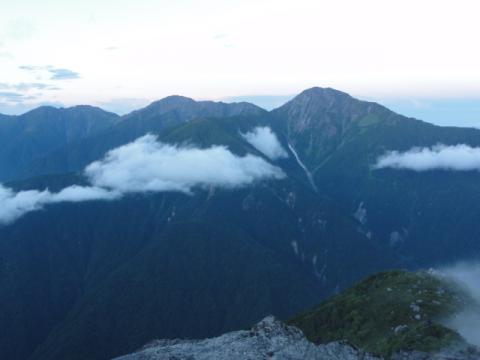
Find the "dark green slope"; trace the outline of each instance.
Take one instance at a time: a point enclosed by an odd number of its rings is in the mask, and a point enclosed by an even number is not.
[[[282,317],[302,308],[318,296],[318,287],[313,280],[307,280],[297,264],[281,259],[269,249],[262,246],[238,229],[192,222],[170,225],[163,235],[152,242],[141,252],[118,268],[104,281],[88,292],[69,314],[68,318],[56,329],[36,352],[32,359],[81,359],[108,358],[139,347],[154,336],[191,338],[215,335],[233,329],[247,325],[258,320],[261,314],[273,312]],[[285,296],[285,289],[289,290],[289,296]]]
[[[479,255],[480,247],[472,241],[472,235],[479,232],[479,222],[480,178],[478,172],[433,171],[421,173],[405,170],[373,170],[369,168],[386,148],[404,150],[413,146],[431,146],[433,141],[448,144],[466,143],[475,146],[480,146],[480,132],[475,130],[433,127],[418,122],[409,132],[400,124],[392,126],[379,126],[364,133],[332,156],[315,175],[318,186],[353,212],[361,201],[367,210],[367,225],[384,243],[391,243],[396,252],[408,259],[410,264],[430,265]],[[398,138],[409,139],[400,144]],[[391,236],[396,232],[401,236]]]
[[[342,293],[295,317],[288,322],[299,327],[312,342],[319,344],[333,341],[346,340],[350,343],[369,352],[388,358],[399,351],[419,351],[430,352],[453,346],[465,345],[465,341],[454,331],[442,325],[442,321],[460,311],[471,301],[468,295],[455,284],[446,279],[433,276],[425,272],[388,271],[371,276]]]
[[[0,294],[2,329],[6,329],[1,337],[0,350],[2,358],[22,359],[42,343],[34,358],[50,359],[75,358],[100,358],[132,350],[155,337],[203,337],[246,326],[270,312],[284,318],[313,304],[336,288],[345,287],[363,275],[387,267],[391,262],[381,249],[357,231],[355,222],[344,217],[307,191],[284,184],[234,191],[221,191],[214,195],[202,191],[193,196],[170,194],[151,196],[134,196],[115,203],[89,203],[52,206],[41,212],[31,213],[14,224],[0,230],[1,276]],[[293,193],[301,205],[290,207],[288,198]],[[298,243],[298,254],[292,247],[293,238]],[[312,260],[317,253],[319,258],[315,268]],[[328,223],[319,227],[318,217]],[[320,279],[317,274],[324,269]]]
[[[41,107],[19,116],[10,116],[0,120],[0,143],[2,147],[0,154],[0,181],[12,180],[25,176],[28,165],[33,161],[67,144],[72,143],[96,134],[108,128],[117,122],[119,118],[116,114],[110,113],[91,106],[77,106],[72,108],[60,109],[49,107]]]

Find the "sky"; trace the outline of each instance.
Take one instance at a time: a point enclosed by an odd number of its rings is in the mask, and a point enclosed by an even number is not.
[[[142,107],[152,101],[173,94],[185,95],[196,99],[231,100],[247,97],[266,107],[276,107],[284,99],[312,86],[333,87],[363,99],[378,101],[414,117],[441,118],[440,123],[468,124],[480,117],[480,47],[476,46],[480,27],[477,17],[480,12],[480,2],[473,0],[401,0],[338,0],[334,1],[314,0],[206,0],[202,1],[126,0],[15,0],[0,3],[0,112],[14,114],[42,104],[65,106],[92,104],[119,113]],[[446,103],[454,117],[444,113]]]

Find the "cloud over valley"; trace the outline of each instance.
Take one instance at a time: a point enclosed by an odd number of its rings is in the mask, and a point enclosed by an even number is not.
[[[50,204],[65,202],[77,202],[99,200],[113,200],[118,199],[130,193],[161,192],[174,191],[189,194],[196,188],[217,187],[227,189],[243,187],[264,179],[283,179],[285,175],[282,170],[259,157],[249,154],[241,157],[234,154],[225,146],[213,146],[204,149],[191,146],[180,146],[170,145],[159,142],[155,136],[148,134],[130,143],[109,151],[104,158],[87,166],[84,172],[91,186],[72,185],[56,193],[45,190],[32,190],[16,192],[0,184],[0,224],[9,224],[29,212],[39,210]]]

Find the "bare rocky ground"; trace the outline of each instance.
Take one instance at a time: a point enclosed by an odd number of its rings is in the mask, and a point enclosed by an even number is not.
[[[155,340],[136,352],[117,358],[116,360],[252,360],[262,359],[285,360],[382,360],[355,348],[344,342],[334,342],[322,345],[316,345],[308,341],[298,328],[286,325],[269,315],[251,329],[231,332],[215,338],[200,340]],[[452,350],[434,354],[430,354],[418,352],[407,352],[395,355],[392,360],[471,360],[480,359],[480,353],[477,348]]]

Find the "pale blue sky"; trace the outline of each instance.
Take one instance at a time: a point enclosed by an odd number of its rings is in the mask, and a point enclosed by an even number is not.
[[[38,105],[47,103],[68,106],[87,103],[123,113],[168,95],[179,94],[199,99],[218,99],[250,95],[261,96],[263,102],[287,97],[309,87],[316,86],[334,87],[358,97],[375,99],[407,112],[428,115],[436,112],[409,105],[426,100],[440,110],[441,101],[450,104],[477,104],[480,97],[480,48],[476,46],[480,27],[477,17],[480,12],[480,4],[475,0],[363,0],[203,0],[135,0],[18,0],[1,2],[0,7],[0,113],[19,113]],[[478,116],[475,105],[466,107],[455,121],[462,122]],[[451,110],[444,108],[436,116],[447,116]]]

